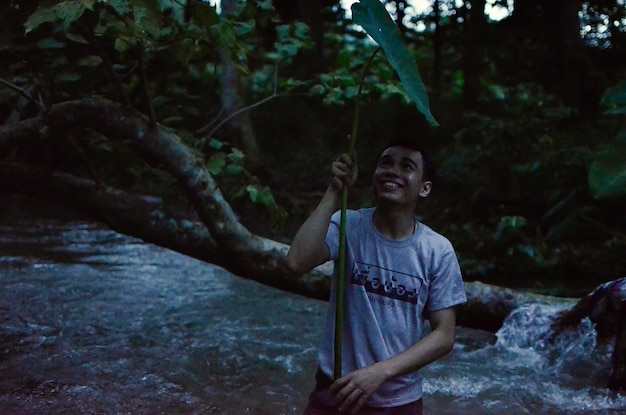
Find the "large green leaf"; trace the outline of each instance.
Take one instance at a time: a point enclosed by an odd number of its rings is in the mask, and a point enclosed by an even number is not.
[[[86,10],[93,10],[94,0],[70,0],[59,2],[55,4],[41,6],[30,16],[25,24],[25,32],[28,33],[45,23],[61,21],[64,30],[67,31],[70,25],[81,17]]]
[[[404,43],[401,33],[387,12],[384,6],[377,0],[362,0],[353,4],[351,8],[353,21],[364,29],[378,44],[384,51],[388,60],[397,73],[408,95],[415,103],[418,109],[426,118],[431,125],[438,125],[430,111],[428,95],[420,74],[415,60]]]
[[[600,198],[612,198],[626,196],[626,144],[619,143],[614,146],[599,153],[595,158],[590,167],[588,178],[589,185],[595,197]]]
[[[157,0],[133,0],[133,22],[135,35],[145,39],[146,35],[147,35],[153,39],[159,38],[161,19],[161,7]]]
[[[122,16],[126,15],[132,11],[132,6],[129,0],[100,0],[100,2],[108,5],[114,10],[117,15]]]

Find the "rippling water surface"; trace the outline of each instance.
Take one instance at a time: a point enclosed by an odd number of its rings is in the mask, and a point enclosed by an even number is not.
[[[256,414],[261,415],[300,414],[312,385],[315,365],[315,350],[325,311],[325,303],[281,292],[238,278],[219,268],[116,233],[88,220],[77,220],[62,211],[20,198],[1,196],[0,217],[0,414]],[[606,390],[611,347],[597,340],[592,325],[587,321],[575,331],[566,332],[552,344],[545,339],[550,318],[558,309],[530,306],[516,311],[497,335],[475,330],[459,328],[456,349],[447,357],[425,369],[426,414],[617,414],[626,412],[626,395]]]

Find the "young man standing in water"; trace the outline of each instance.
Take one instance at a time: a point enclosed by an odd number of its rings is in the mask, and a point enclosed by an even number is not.
[[[419,369],[450,352],[454,343],[456,317],[454,307],[466,301],[459,265],[453,247],[447,239],[414,218],[419,199],[429,196],[434,174],[434,165],[429,155],[415,143],[405,139],[388,145],[378,158],[373,178],[375,208],[347,211],[345,305],[342,357],[342,377],[332,381],[336,282],[334,281],[327,319],[319,352],[315,391],[311,393],[305,415],[330,415],[338,412],[372,414],[414,415],[422,413],[422,380]],[[344,153],[332,165],[332,180],[316,209],[296,233],[287,258],[290,268],[297,273],[304,273],[329,260],[337,260],[339,248],[340,201],[343,187],[353,185],[357,177],[357,165]],[[429,319],[431,331],[422,338],[423,318]]]

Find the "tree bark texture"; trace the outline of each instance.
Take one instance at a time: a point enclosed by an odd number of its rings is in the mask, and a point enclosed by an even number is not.
[[[245,107],[245,101],[243,96],[239,71],[231,55],[231,51],[223,47],[220,51],[220,79],[222,106],[224,118],[231,118],[222,128],[227,129],[226,140],[242,150],[246,155],[252,166],[258,165],[261,158],[261,152],[257,142],[249,112],[245,111],[235,115],[235,113]],[[223,16],[227,17],[233,14],[235,9],[236,4],[236,0],[222,0],[221,5]]]
[[[47,129],[55,130],[54,136],[62,136],[64,132],[80,129],[94,130],[112,140],[127,142],[142,159],[170,174],[193,205],[200,219],[196,221],[176,216],[168,211],[159,199],[152,196],[138,195],[111,188],[87,179],[26,165],[6,162],[0,163],[0,191],[25,194],[70,205],[109,225],[114,230],[222,267],[234,274],[279,289],[322,300],[329,299],[332,266],[329,262],[304,275],[294,275],[285,264],[287,245],[252,234],[240,224],[212,177],[192,153],[174,133],[160,126],[154,131],[149,131],[147,117],[102,98],[95,97],[53,105],[45,116],[11,125],[0,126],[0,149],[15,144],[14,136],[35,138]],[[458,311],[458,323],[464,326],[493,331],[497,330],[511,311],[523,304],[542,303],[573,305],[575,300],[544,296],[469,281],[465,285],[469,302]]]

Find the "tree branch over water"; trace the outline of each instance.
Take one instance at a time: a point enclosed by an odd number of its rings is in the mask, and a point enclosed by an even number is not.
[[[222,194],[216,182],[197,157],[175,133],[161,126],[151,131],[147,117],[102,98],[94,97],[54,104],[43,118],[26,120],[16,124],[0,127],[0,150],[21,144],[12,137],[36,139],[46,128],[55,132],[50,136],[59,137],[77,129],[94,130],[112,140],[128,142],[138,156],[172,176],[191,203],[200,220],[170,213],[158,197],[134,194],[106,186],[98,186],[94,181],[61,172],[52,172],[43,168],[8,162],[0,163],[0,191],[17,192],[70,205],[109,225],[112,229],[222,267],[241,277],[283,290],[322,300],[328,299],[332,264],[326,264],[305,275],[293,275],[286,266],[285,257],[289,246],[251,233],[242,225]],[[573,305],[573,300],[538,295],[470,281],[466,286],[469,302],[460,308],[457,319],[460,325],[493,331],[497,330],[510,312],[523,304],[536,303]]]

